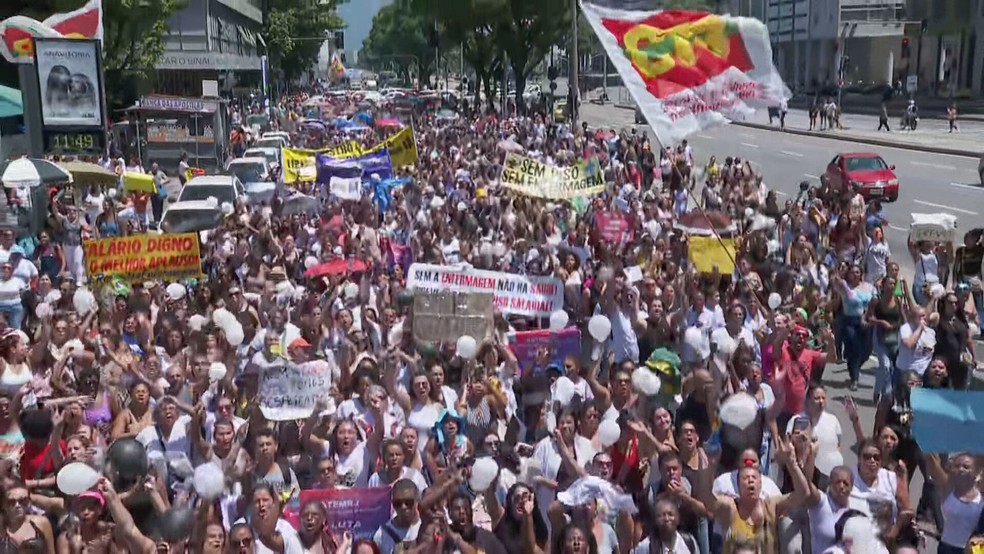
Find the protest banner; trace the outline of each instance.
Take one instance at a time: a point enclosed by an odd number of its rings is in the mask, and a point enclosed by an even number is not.
[[[326,528],[330,532],[339,536],[345,531],[351,532],[354,540],[371,539],[377,530],[391,519],[390,487],[374,487],[372,488],[326,489],[312,489],[302,490],[297,501],[289,504],[284,511],[284,519],[296,528],[300,530],[300,507],[312,501],[321,503],[325,506],[327,514]]]
[[[923,241],[944,242],[953,242],[956,237],[956,231],[957,225],[956,216],[945,213],[927,214],[913,213],[910,228],[910,233],[912,241],[917,242]]]
[[[361,178],[345,178],[332,176],[329,182],[329,189],[331,194],[343,200],[359,200],[361,197],[362,182]]]
[[[338,159],[322,154],[317,155],[318,181],[329,183],[332,176],[347,177],[360,177],[364,180],[369,180],[373,174],[378,175],[382,181],[393,177],[393,167],[388,149],[383,149],[364,153],[359,156]]]
[[[581,357],[581,333],[577,327],[568,327],[560,330],[540,330],[517,332],[511,333],[507,336],[509,347],[516,357],[520,368],[524,369],[533,367],[538,349],[547,348],[550,354],[549,363],[562,364],[564,359],[568,356]]]
[[[547,199],[567,199],[594,195],[603,192],[606,187],[600,166],[595,158],[589,161],[581,160],[575,165],[562,168],[546,164],[522,155],[511,152],[507,154],[500,178],[500,186],[526,196]]]
[[[595,224],[602,239],[611,243],[619,243],[623,241],[631,241],[633,238],[633,233],[628,219],[622,214],[615,211],[600,211],[595,214]]]
[[[361,156],[365,151],[361,144],[354,140],[350,140],[340,145],[323,149],[318,152],[332,158],[339,159],[346,159]]]
[[[383,148],[388,149],[390,157],[392,161],[392,166],[398,168],[416,164],[418,160],[418,152],[412,127],[407,127],[398,132],[372,148],[371,153]]]
[[[289,184],[299,182],[313,182],[317,177],[316,155],[313,151],[289,148],[282,148],[283,164],[283,182]]]
[[[352,160],[359,164],[363,168],[362,180],[369,180],[375,174],[382,180],[393,178],[393,166],[390,153],[386,147],[375,151],[366,153]]]
[[[406,288],[427,291],[467,292],[481,292],[494,294],[494,307],[504,313],[524,316],[547,317],[555,311],[563,308],[563,297],[564,291],[562,282],[557,278],[541,276],[527,276],[508,273],[479,270],[464,266],[446,266],[419,263],[411,265]]]
[[[323,397],[329,392],[331,381],[331,370],[327,363],[319,360],[300,364],[289,363],[277,370],[266,371],[261,375],[257,398],[260,409],[265,418],[272,421],[284,421],[304,419],[310,416],[318,399]]]
[[[455,342],[461,336],[471,336],[479,341],[491,335],[493,330],[493,295],[487,292],[479,293],[427,292],[419,291],[414,295],[413,318],[413,337],[419,341]]]
[[[931,389],[923,387],[912,387],[910,401],[912,413],[910,417],[912,432],[923,454],[965,452],[977,455],[984,454],[984,428],[981,424],[984,419],[979,414],[984,413],[984,392],[943,389]]]
[[[726,237],[720,241],[714,236],[700,236],[690,235],[688,239],[689,250],[688,259],[700,273],[713,273],[713,269],[716,265],[721,275],[730,275],[735,269],[734,262],[736,251],[734,240]]]
[[[147,281],[163,280],[174,281],[185,279],[202,277],[199,242],[197,233],[153,235],[149,234],[82,241],[87,275],[90,280],[98,280],[115,277],[130,283],[141,283]]]

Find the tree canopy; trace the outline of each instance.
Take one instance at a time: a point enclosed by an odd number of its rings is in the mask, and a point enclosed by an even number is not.
[[[434,22],[412,6],[410,0],[399,0],[381,9],[374,17],[371,31],[364,41],[359,56],[360,62],[381,69],[395,68],[409,82],[415,75],[423,85],[428,82],[434,66],[435,50],[429,46],[429,35]]]
[[[288,79],[296,78],[314,66],[324,40],[332,40],[333,31],[343,28],[343,23],[335,12],[335,7],[347,0],[268,0],[264,29],[261,34],[266,42],[271,63],[274,68],[283,70]]]

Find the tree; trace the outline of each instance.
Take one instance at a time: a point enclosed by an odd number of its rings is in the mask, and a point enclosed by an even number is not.
[[[359,58],[376,69],[395,65],[408,81],[412,79],[410,70],[415,70],[421,86],[429,82],[434,66],[435,50],[429,46],[429,36],[434,22],[412,8],[410,0],[398,0],[379,11],[373,19],[373,25],[362,46]]]
[[[525,104],[522,94],[528,76],[547,54],[552,46],[558,44],[568,35],[573,15],[570,0],[540,0],[533,2],[522,0],[507,0],[506,5],[508,9],[499,28],[499,36],[500,44],[508,56],[508,61],[513,71],[515,81],[517,109],[521,112],[525,112]]]
[[[343,27],[343,23],[335,12],[336,6],[346,0],[268,0],[264,25],[263,37],[266,42],[272,67],[283,70],[287,79],[293,79],[303,74],[314,66],[324,40],[331,40],[333,32]]]

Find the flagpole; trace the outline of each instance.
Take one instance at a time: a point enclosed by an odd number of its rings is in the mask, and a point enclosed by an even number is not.
[[[579,94],[578,83],[578,53],[577,36],[578,0],[571,0],[572,8],[572,25],[571,40],[572,44],[571,53],[569,57],[570,69],[569,87],[570,91],[570,104],[572,126],[576,126],[578,118],[578,98]]]

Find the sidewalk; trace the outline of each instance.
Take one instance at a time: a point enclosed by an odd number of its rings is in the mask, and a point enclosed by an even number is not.
[[[881,109],[881,94],[845,94],[841,105],[843,113],[879,116]],[[916,101],[922,119],[933,119],[946,120],[946,111],[952,101],[946,98],[917,96]],[[984,121],[984,99],[974,98],[952,100],[956,103],[960,118],[969,121]],[[894,96],[888,103],[888,109],[892,117],[898,117],[903,113],[908,103],[908,98],[904,96]],[[807,110],[813,101],[814,95],[798,94],[788,101],[790,108]]]
[[[979,157],[984,151],[981,142],[984,131],[984,123],[965,121],[960,132],[951,134],[947,132],[945,122],[921,120],[917,131],[898,131],[898,119],[890,119],[889,124],[893,130],[889,132],[877,131],[878,117],[850,114],[843,114],[841,118],[843,129],[825,130],[809,130],[809,118],[806,112],[799,110],[790,110],[787,114],[785,132],[796,135],[813,136],[850,141],[880,146],[917,150],[926,152],[973,157]],[[734,121],[733,124],[767,130],[780,131],[778,119],[770,126],[767,113],[760,113],[753,120],[743,121]]]

